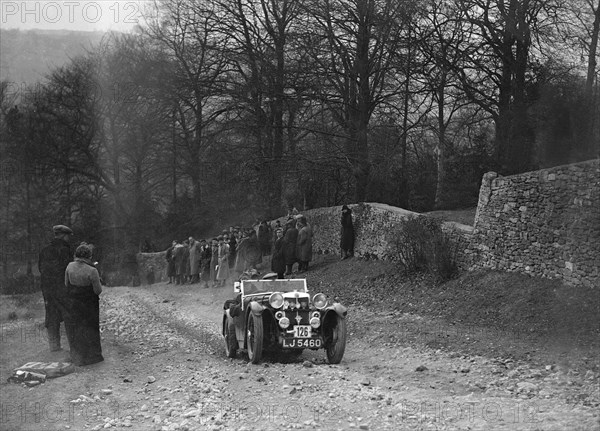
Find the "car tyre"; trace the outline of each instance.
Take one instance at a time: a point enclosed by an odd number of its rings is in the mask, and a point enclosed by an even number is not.
[[[247,346],[248,356],[251,363],[256,364],[261,360],[263,347],[263,325],[262,316],[258,316],[251,312],[248,317],[246,328],[247,328]]]
[[[224,324],[225,328],[224,329],[224,336],[226,356],[229,358],[235,358],[238,348],[238,344],[235,333],[235,326],[233,322],[230,323],[226,321]]]
[[[347,333],[346,324],[346,320],[338,315],[336,315],[335,323],[332,321],[331,334],[331,339],[326,348],[327,357],[330,364],[339,364],[341,361],[345,351]]]

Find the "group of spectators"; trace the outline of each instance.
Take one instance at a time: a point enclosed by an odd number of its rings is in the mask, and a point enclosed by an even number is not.
[[[255,269],[271,254],[271,271],[277,273],[279,278],[291,275],[297,262],[299,272],[307,271],[312,255],[312,230],[305,217],[299,214],[289,214],[283,227],[278,219],[273,225],[266,221],[258,222],[251,228],[230,227],[219,235],[210,239],[196,239],[192,237],[180,242],[174,240],[166,253],[168,282],[174,284],[199,283],[205,287],[223,286],[228,278],[237,276],[248,270]]]
[[[82,366],[104,361],[101,346],[99,323],[99,296],[102,291],[99,273],[91,259],[93,247],[83,242],[75,249],[74,258],[69,243],[73,231],[69,227],[62,225],[53,226],[54,240],[40,251],[38,265],[41,277],[41,285],[45,307],[45,326],[47,330],[50,351],[61,351],[60,325],[63,321],[70,349],[70,359],[74,364]]]

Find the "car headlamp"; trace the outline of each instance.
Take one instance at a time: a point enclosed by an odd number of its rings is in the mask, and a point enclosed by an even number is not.
[[[278,320],[282,318],[283,316],[284,318],[284,312],[280,310],[275,313],[275,318]]]
[[[283,296],[280,292],[276,292],[271,294],[269,298],[269,302],[270,306],[276,309],[280,308],[283,306],[284,300]]]
[[[327,300],[326,296],[322,293],[315,294],[312,300],[313,304],[317,309],[321,309],[325,307],[327,304]]]
[[[310,323],[311,327],[316,329],[317,328],[320,326],[320,319],[317,317],[313,317],[310,319]]]
[[[284,329],[288,328],[290,324],[290,322],[288,318],[286,317],[282,317],[278,322],[281,328]]]
[[[321,315],[319,311],[315,311],[312,313],[312,317],[320,318],[320,314]]]

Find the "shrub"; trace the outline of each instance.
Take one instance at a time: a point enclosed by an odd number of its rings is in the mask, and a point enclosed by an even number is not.
[[[456,248],[448,235],[443,232],[441,221],[432,218],[411,216],[407,218],[400,228],[394,235],[391,242],[407,272],[428,272],[443,280],[449,279],[456,274],[457,269],[456,260]]]

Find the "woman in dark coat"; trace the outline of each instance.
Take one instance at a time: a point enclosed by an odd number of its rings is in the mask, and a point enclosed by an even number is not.
[[[75,365],[82,366],[93,364],[104,360],[101,347],[99,323],[99,296],[102,291],[99,274],[97,270],[91,261],[92,253],[89,245],[81,245],[76,249],[74,262],[69,263],[65,272],[65,284],[67,291],[66,309],[63,317],[70,348],[71,360]]]
[[[271,270],[277,274],[279,279],[283,279],[286,266],[284,258],[283,249],[283,229],[280,227],[276,229],[276,239],[275,239],[273,252],[271,264]]]
[[[211,251],[211,245],[207,243],[203,238],[201,241],[200,267],[201,275],[201,281],[207,289],[209,287],[210,275],[210,265],[212,256]]]
[[[340,244],[342,260],[353,256],[354,252],[354,245],[355,235],[353,225],[352,216],[352,212],[345,204],[342,208],[341,227],[341,237]]]
[[[218,253],[219,249],[218,242],[217,238],[213,238],[211,244],[211,250],[210,273],[210,280],[213,287],[215,286],[216,282],[217,271],[218,261]]]
[[[312,258],[312,228],[309,226],[305,217],[301,216],[298,220],[297,226],[299,230],[298,235],[296,252],[296,256],[299,263],[298,271],[305,271],[308,269],[308,265]]]
[[[271,254],[271,234],[268,223],[266,221],[262,221],[258,228],[258,239],[260,246],[262,256],[266,256]]]
[[[295,226],[295,219],[290,219],[287,223],[287,229],[285,233],[284,240],[283,248],[284,252],[284,259],[286,266],[286,275],[290,275],[292,273],[294,262],[295,264],[297,260],[296,255],[296,248],[298,236],[298,231]]]
[[[185,269],[187,265],[187,261],[186,261],[184,252],[185,248],[183,244],[178,244],[174,247],[173,252],[173,258],[175,265],[176,277],[176,284],[182,284],[185,274]]]
[[[173,253],[174,249],[177,244],[178,243],[174,240],[171,247],[167,250],[166,257],[167,263],[168,261],[167,268],[167,275],[169,279],[168,283],[167,284],[173,283],[175,282],[176,274],[176,266],[174,257]]]

